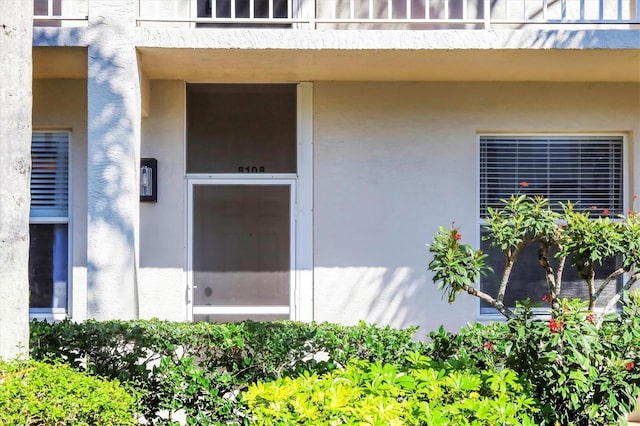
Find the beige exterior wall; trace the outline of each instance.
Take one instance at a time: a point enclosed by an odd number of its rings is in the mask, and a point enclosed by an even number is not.
[[[317,82],[314,87],[314,255],[315,319],[353,323],[360,319],[401,326],[420,324],[425,332],[443,323],[452,330],[477,319],[477,300],[463,295],[453,307],[444,302],[425,269],[428,262],[427,244],[439,226],[457,222],[469,242],[477,245],[477,133],[486,132],[627,132],[630,191],[640,187],[639,179],[632,166],[640,163],[637,135],[640,110],[640,87],[635,84],[490,83],[343,83]],[[185,217],[183,124],[184,110],[183,83],[175,81],[152,81],[150,118],[143,120],[142,156],[158,157],[160,181],[158,205],[141,205],[141,245],[140,276],[141,316],[184,316],[184,223]]]
[[[70,189],[70,225],[72,229],[70,242],[72,249],[72,272],[71,276],[72,288],[69,294],[71,298],[71,313],[74,319],[79,320],[87,319],[87,179],[87,81],[82,79],[59,79],[55,80],[33,80],[33,130],[64,130],[70,132],[70,160],[71,164]]]
[[[185,233],[186,227],[184,146],[185,136],[185,84],[181,81],[157,81],[151,82],[150,95],[150,116],[142,120],[141,157],[152,157],[158,159],[158,203],[140,203],[140,254],[138,284],[139,310],[141,319],[155,317],[173,320],[186,320],[186,273]]]
[[[477,246],[479,240],[477,205],[478,168],[477,133],[594,132],[621,132],[627,135],[628,196],[640,190],[640,85],[635,83],[461,83],[315,82],[314,87],[314,320],[352,324],[360,320],[397,326],[420,325],[423,334],[443,323],[451,330],[477,320],[478,300],[462,295],[452,307],[443,300],[426,269],[429,259],[427,245],[438,228],[454,221],[464,235],[464,241]],[[140,253],[137,292],[140,317],[186,320],[186,206],[184,170],[185,82],[176,80],[152,80],[150,86],[149,117],[142,119],[141,156],[158,158],[158,202],[140,204]],[[86,318],[86,145],[86,80],[35,80],[34,85],[34,129],[70,129],[72,143],[73,319]]]
[[[461,295],[452,307],[443,299],[426,269],[429,259],[427,245],[440,226],[449,226],[453,220],[464,235],[464,241],[478,247],[479,237],[477,205],[478,171],[477,133],[483,132],[626,132],[629,145],[627,157],[631,175],[629,193],[640,188],[638,169],[640,162],[640,86],[636,84],[492,83],[342,83],[320,82],[315,84],[314,127],[314,320],[353,323],[360,319],[399,326],[420,325],[424,334],[444,323],[450,330],[477,320],[479,308],[475,297]]]

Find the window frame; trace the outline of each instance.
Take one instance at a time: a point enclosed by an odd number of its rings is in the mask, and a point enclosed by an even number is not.
[[[30,212],[29,221],[29,225],[50,224],[67,224],[67,280],[66,303],[64,308],[32,308],[29,303],[29,320],[35,320],[59,321],[71,317],[72,296],[72,263],[73,245],[72,234],[72,209],[73,203],[72,178],[72,134],[71,130],[61,129],[46,129],[34,128],[32,131],[32,141],[35,134],[65,134],[67,138],[67,161],[68,165],[67,188],[67,212],[66,216],[40,216],[32,217]]]
[[[574,138],[596,138],[600,137],[613,138],[620,138],[622,143],[621,160],[622,169],[621,173],[622,195],[621,203],[622,213],[626,213],[629,209],[630,195],[628,141],[628,134],[623,132],[594,132],[586,133],[564,132],[524,132],[485,131],[476,133],[475,155],[476,160],[475,165],[476,186],[475,203],[476,225],[475,229],[476,235],[475,241],[476,247],[480,247],[482,243],[482,229],[486,222],[481,215],[481,139],[486,138],[506,137],[521,138],[556,138],[561,137]],[[476,299],[476,319],[481,322],[502,321],[506,320],[502,314],[495,310],[491,312],[482,312],[481,299]],[[542,318],[549,317],[551,311],[547,308],[536,308],[533,313]],[[479,290],[482,284],[480,279],[475,284]],[[626,281],[628,273],[624,273],[621,278]]]

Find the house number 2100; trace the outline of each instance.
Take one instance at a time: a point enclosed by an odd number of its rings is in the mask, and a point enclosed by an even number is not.
[[[241,173],[264,173],[265,171],[265,167],[263,166],[258,167],[256,166],[247,166],[245,167],[242,166],[238,167],[238,172]]]

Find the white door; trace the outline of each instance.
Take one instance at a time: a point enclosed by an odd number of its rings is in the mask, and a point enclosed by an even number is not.
[[[189,308],[193,321],[227,322],[246,319],[267,320],[293,318],[293,295],[295,287],[295,216],[295,179],[262,177],[221,179],[193,178],[188,180],[189,203],[188,279],[191,290]]]

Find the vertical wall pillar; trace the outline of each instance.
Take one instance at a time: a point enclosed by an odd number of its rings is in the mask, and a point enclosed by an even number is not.
[[[88,89],[88,170],[87,267],[87,314],[89,318],[102,319],[125,319],[138,317],[137,285],[139,218],[139,194],[138,181],[140,154],[140,128],[141,106],[139,70],[135,46],[136,12],[137,1],[133,0],[90,0],[89,6]]]

